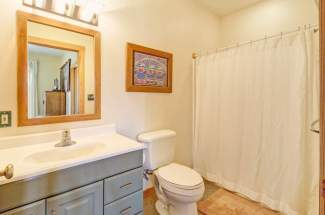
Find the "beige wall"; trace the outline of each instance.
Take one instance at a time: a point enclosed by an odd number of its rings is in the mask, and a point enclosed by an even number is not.
[[[192,104],[192,61],[191,56],[192,52],[201,49],[209,49],[218,45],[219,30],[217,17],[199,7],[190,0],[145,0],[136,5],[111,12],[101,17],[102,29],[103,47],[108,47],[103,49],[103,68],[107,69],[103,75],[104,81],[103,90],[106,96],[103,100],[103,105],[112,108],[104,113],[104,118],[113,119],[117,122],[118,128],[121,132],[131,137],[135,137],[139,132],[156,129],[169,128],[177,131],[177,160],[186,164],[191,164]],[[125,57],[126,42],[131,42],[174,53],[173,94],[136,93],[126,93],[124,89],[125,75]]]
[[[186,164],[191,164],[192,82],[192,64],[191,53],[197,50],[204,50],[216,47],[218,43],[219,33],[219,23],[217,17],[199,6],[193,0],[142,0],[135,4],[117,9],[100,16],[100,25],[96,29],[102,32],[102,120],[74,123],[17,128],[17,100],[16,95],[17,91],[16,60],[16,23],[15,14],[17,9],[33,12],[50,17],[57,17],[49,14],[22,7],[20,0],[0,1],[1,22],[0,49],[5,52],[0,59],[1,68],[0,73],[0,99],[0,110],[13,110],[13,128],[0,129],[0,136],[61,129],[68,127],[78,127],[106,123],[116,123],[119,131],[123,134],[133,138],[140,132],[154,129],[167,128],[174,129],[177,133],[177,160]],[[173,94],[125,93],[125,50],[126,42],[132,42],[158,49],[166,50],[174,54]],[[59,18],[68,22],[83,26],[87,25],[69,19]]]
[[[243,42],[261,38],[267,35],[279,34],[282,30],[283,32],[298,29],[298,26],[303,26],[306,24],[318,24],[318,8],[313,0],[267,0],[260,3],[221,18],[221,32],[222,32],[220,45],[223,47],[235,44],[239,42]]]

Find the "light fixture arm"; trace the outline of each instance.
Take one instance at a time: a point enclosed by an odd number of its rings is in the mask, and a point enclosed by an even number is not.
[[[66,0],[23,0],[23,5],[55,14],[83,22],[89,24],[93,25],[98,26],[98,18],[99,10],[104,7],[102,2],[99,0],[84,0],[80,1]]]

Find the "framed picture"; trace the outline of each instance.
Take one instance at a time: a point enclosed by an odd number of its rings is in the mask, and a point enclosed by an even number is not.
[[[168,93],[172,93],[172,73],[173,55],[169,53],[133,44],[129,43],[127,45],[127,60],[126,83],[126,91],[131,92],[147,92]]]

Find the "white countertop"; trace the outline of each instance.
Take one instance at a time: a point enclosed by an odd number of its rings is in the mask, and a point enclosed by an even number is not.
[[[108,127],[102,127],[97,130],[92,127],[88,134],[85,135],[87,128],[72,130],[72,139],[78,143],[72,146],[57,148],[53,146],[59,141],[56,140],[52,142],[41,143],[18,146],[17,140],[14,141],[17,147],[0,148],[0,170],[10,163],[14,165],[14,177],[9,180],[3,177],[0,177],[0,185],[20,180],[28,180],[34,177],[71,167],[91,162],[100,160],[134,151],[141,150],[146,147],[142,144],[116,133],[115,128],[107,130]],[[49,159],[54,156],[56,156],[54,160],[43,162],[37,162],[29,157],[39,153],[49,153]],[[76,150],[82,152],[87,152],[86,154],[75,155],[73,158],[64,158],[68,150],[72,151]],[[98,148],[88,153],[89,149],[94,145],[98,145]],[[0,143],[6,141],[0,139]],[[79,134],[84,133],[84,136]],[[26,135],[26,142],[28,138]],[[22,140],[24,138],[18,137]],[[12,142],[13,138],[10,139]],[[35,140],[35,135],[33,137]]]

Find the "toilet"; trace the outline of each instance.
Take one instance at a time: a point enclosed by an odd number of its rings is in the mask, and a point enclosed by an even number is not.
[[[175,140],[176,133],[171,130],[159,130],[156,131],[145,133],[138,135],[138,141],[144,143],[147,148],[144,153],[144,168],[148,171],[153,173],[153,178],[152,180],[158,199],[155,206],[160,215],[197,215],[197,203],[203,196],[205,189],[203,179],[197,172],[190,168],[173,162],[175,151]]]

